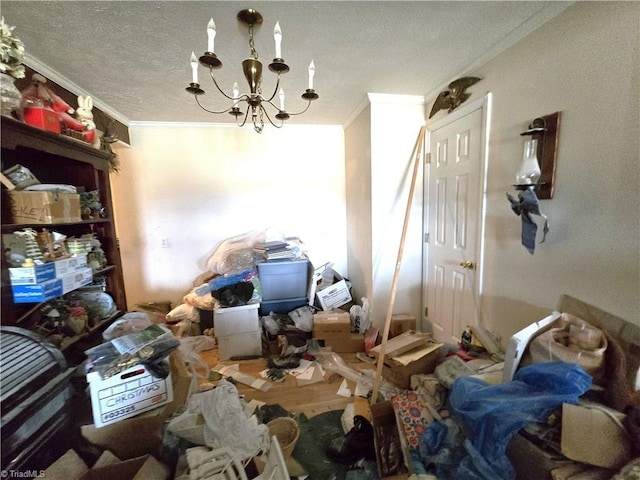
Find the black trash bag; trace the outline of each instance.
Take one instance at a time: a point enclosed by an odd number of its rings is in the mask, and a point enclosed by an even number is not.
[[[254,290],[254,286],[252,282],[241,282],[223,287],[217,290],[212,291],[211,295],[219,301],[221,307],[233,307],[245,305],[251,300]]]

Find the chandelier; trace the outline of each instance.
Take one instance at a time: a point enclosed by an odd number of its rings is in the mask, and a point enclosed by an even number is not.
[[[214,75],[214,69],[222,68],[222,63],[214,52],[214,40],[216,35],[215,24],[212,18],[207,27],[208,44],[206,52],[198,59],[193,51],[191,55],[192,81],[186,91],[194,95],[199,107],[211,114],[221,114],[228,113],[236,118],[237,125],[241,127],[245,125],[250,116],[255,132],[261,133],[265,124],[265,119],[276,128],[281,128],[286,120],[291,116],[306,113],[312,101],[320,98],[313,88],[313,80],[315,72],[315,67],[312,59],[309,68],[308,87],[300,97],[308,102],[306,106],[302,111],[295,113],[287,112],[285,108],[285,97],[284,92],[280,85],[280,75],[289,71],[289,67],[284,61],[281,54],[282,33],[278,21],[274,27],[275,57],[267,68],[276,74],[276,84],[272,94],[267,97],[262,94],[262,64],[258,59],[258,54],[255,48],[253,38],[254,26],[262,24],[263,19],[260,13],[252,9],[244,9],[237,14],[237,19],[248,27],[250,56],[242,61],[242,68],[249,87],[249,93],[240,94],[237,82],[233,85],[232,95],[227,95],[219,85]],[[200,102],[199,96],[205,93],[198,83],[198,63],[208,69],[214,85],[221,94],[232,102],[230,107],[221,111],[208,110]],[[274,104],[275,96],[278,95],[279,105]]]

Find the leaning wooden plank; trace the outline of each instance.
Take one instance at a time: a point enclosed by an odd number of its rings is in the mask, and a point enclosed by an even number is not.
[[[377,362],[376,375],[374,382],[371,399],[371,403],[374,404],[378,401],[378,395],[388,340],[390,327],[397,287],[399,274],[410,216],[412,202],[419,169],[421,162],[426,127],[422,125],[417,141],[415,159],[410,190],[408,198],[403,226],[394,273],[389,301],[385,318],[385,322],[382,334],[382,340],[379,357]]]

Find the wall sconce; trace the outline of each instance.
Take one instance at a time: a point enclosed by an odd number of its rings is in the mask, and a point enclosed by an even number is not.
[[[538,199],[550,199],[554,196],[557,156],[557,151],[560,116],[560,111],[552,114],[534,119],[527,130],[519,135],[530,137],[526,142],[521,166],[516,176],[516,183],[514,187],[519,190],[534,189]]]
[[[549,229],[548,219],[540,209],[538,199],[551,199],[554,193],[558,135],[560,111],[547,116],[535,118],[531,123],[528,130],[520,134],[530,138],[526,141],[521,165],[516,175],[516,182],[514,186],[519,192],[517,200],[507,192],[507,197],[510,202],[512,210],[521,217],[522,225],[521,243],[530,253],[534,255],[538,226],[531,215],[538,215],[544,220],[543,227],[543,234],[540,243],[544,242]]]

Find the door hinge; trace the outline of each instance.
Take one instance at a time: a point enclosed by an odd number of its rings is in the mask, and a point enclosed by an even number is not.
[[[429,239],[430,235],[429,233],[425,233],[424,236],[424,243],[429,243]]]
[[[430,164],[431,162],[431,153],[429,152],[425,154],[425,162],[426,164]]]
[[[428,318],[428,307],[425,307],[424,310],[424,317],[427,318]]]

